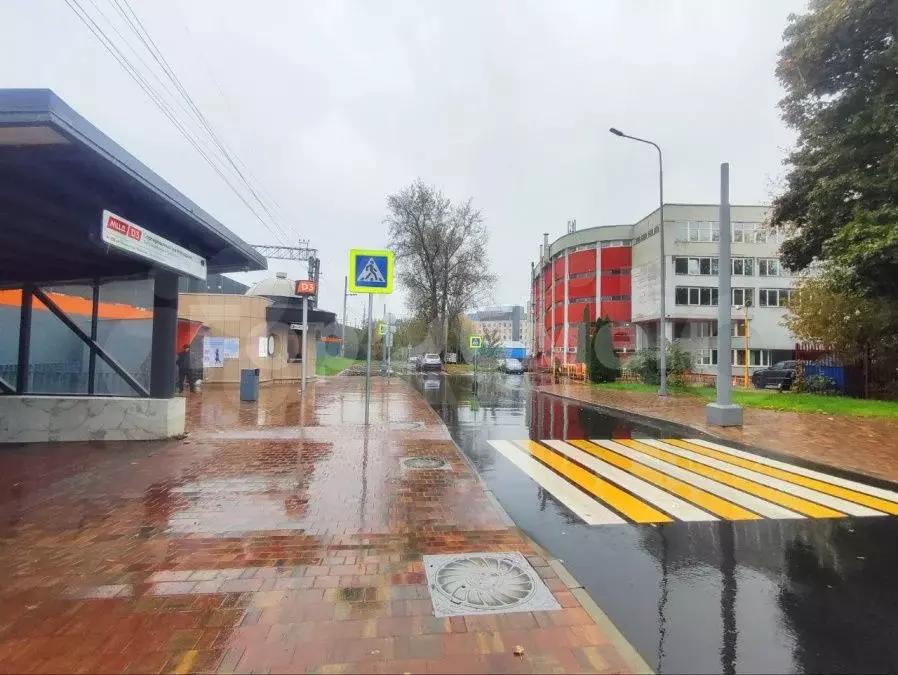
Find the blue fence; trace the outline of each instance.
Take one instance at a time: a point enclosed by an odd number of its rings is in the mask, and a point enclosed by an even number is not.
[[[819,365],[803,365],[803,373],[805,381],[809,378],[815,376],[824,376],[834,381],[840,394],[845,394],[847,390],[845,368],[841,366]]]

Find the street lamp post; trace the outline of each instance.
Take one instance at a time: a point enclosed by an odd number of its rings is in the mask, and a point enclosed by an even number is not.
[[[665,248],[664,213],[663,171],[662,149],[654,142],[644,139],[628,135],[613,127],[608,130],[614,135],[650,145],[656,149],[658,156],[659,180],[659,228],[660,250],[660,284],[661,288],[660,301],[659,336],[659,350],[660,382],[659,395],[664,396],[668,395],[667,372],[666,317],[666,271]]]

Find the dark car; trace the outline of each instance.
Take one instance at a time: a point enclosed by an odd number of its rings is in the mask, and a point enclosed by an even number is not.
[[[756,371],[752,374],[752,383],[754,387],[760,389],[775,388],[781,390],[790,390],[795,376],[795,370],[799,361],[789,360],[779,362],[768,368],[761,369]]]

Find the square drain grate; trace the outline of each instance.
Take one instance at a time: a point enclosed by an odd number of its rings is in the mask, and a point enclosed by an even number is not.
[[[401,459],[401,466],[403,470],[450,470],[451,466],[448,461],[440,457],[426,456],[420,457],[409,457]]]
[[[423,555],[423,560],[435,616],[440,618],[453,616],[494,614],[529,611],[558,610],[560,606],[552,594],[520,552],[490,553],[478,553]]]

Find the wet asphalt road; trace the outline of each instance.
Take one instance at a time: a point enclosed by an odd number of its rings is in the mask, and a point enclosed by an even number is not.
[[[475,397],[470,376],[417,375],[411,379],[448,426],[454,438],[518,526],[565,564],[651,667],[660,673],[688,672],[731,673],[780,672],[898,672],[898,521],[897,517],[697,522],[589,526],[487,442],[495,439],[682,438],[683,431],[667,425],[624,419],[533,392],[530,377],[480,374]]]

